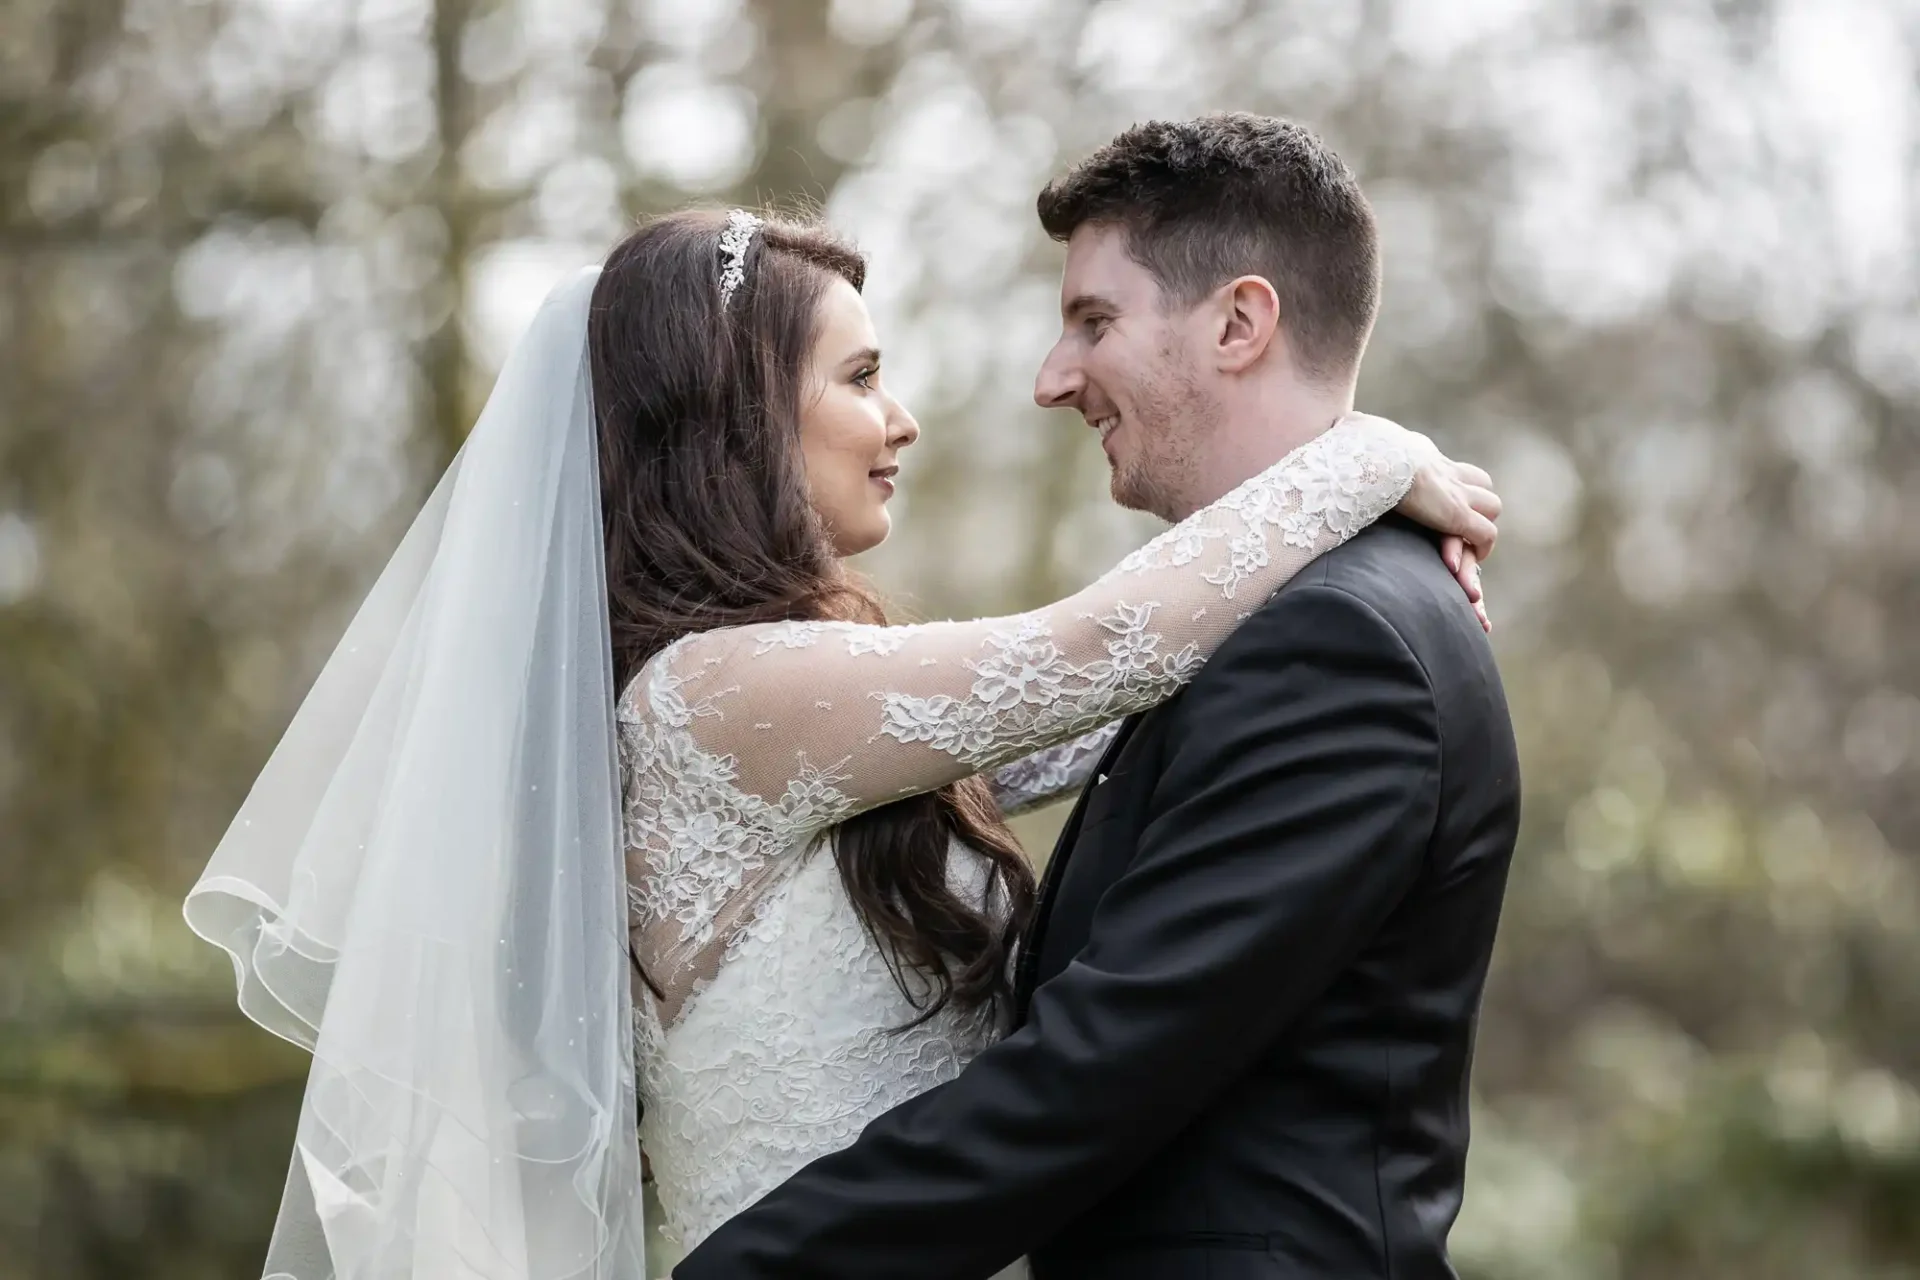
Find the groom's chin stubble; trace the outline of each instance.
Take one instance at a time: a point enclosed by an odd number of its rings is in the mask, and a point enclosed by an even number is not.
[[[1187,442],[1168,433],[1128,442],[1134,447],[1119,460],[1110,459],[1110,493],[1114,502],[1123,508],[1147,513],[1173,524],[1191,515],[1200,504],[1193,501],[1198,459]]]
[[[1115,503],[1125,509],[1139,511],[1156,516],[1171,523],[1176,521],[1181,517],[1169,514],[1177,505],[1153,481],[1153,476],[1142,473],[1143,469],[1137,466],[1115,465],[1110,478],[1110,495]]]

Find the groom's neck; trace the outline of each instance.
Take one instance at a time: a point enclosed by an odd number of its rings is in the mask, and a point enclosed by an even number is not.
[[[1325,432],[1353,408],[1354,384],[1315,386],[1292,379],[1245,382],[1232,386],[1222,398],[1221,413],[1198,453],[1194,511],[1217,500],[1246,480],[1269,468],[1294,450]]]

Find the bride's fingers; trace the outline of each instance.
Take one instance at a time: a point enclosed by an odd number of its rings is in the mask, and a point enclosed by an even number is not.
[[[1494,521],[1474,504],[1464,502],[1446,531],[1462,537],[1480,562],[1486,560],[1497,541],[1498,531]]]
[[[1478,556],[1470,545],[1463,550],[1460,568],[1456,575],[1470,602],[1478,604],[1484,599]]]
[[[1492,629],[1490,618],[1487,611],[1478,557],[1470,545],[1463,552],[1460,576],[1463,585],[1466,589],[1471,606],[1485,633],[1490,634]]]
[[[1440,550],[1443,562],[1449,571],[1467,594],[1470,601],[1477,599],[1476,563],[1477,558],[1463,537],[1456,535],[1447,535],[1440,540]]]
[[[1468,485],[1458,492],[1458,497],[1463,509],[1454,525],[1447,531],[1461,534],[1478,559],[1483,562],[1490,557],[1498,539],[1498,528],[1496,522],[1503,508],[1500,498],[1492,491]]]
[[[1493,489],[1493,482],[1489,472],[1473,464],[1462,462],[1454,462],[1456,478],[1465,483],[1489,490]]]
[[[1490,520],[1497,520],[1503,509],[1503,503],[1497,492],[1485,486],[1469,483],[1463,486],[1468,504]]]

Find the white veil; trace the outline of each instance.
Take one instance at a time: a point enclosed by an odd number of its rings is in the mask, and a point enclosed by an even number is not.
[[[314,1054],[289,1179],[264,1273],[293,1280],[637,1280],[645,1275],[614,707],[586,327],[595,269],[557,287],[505,364],[477,426],[382,574],[286,732],[184,907],[189,926],[233,956],[244,1013]]]

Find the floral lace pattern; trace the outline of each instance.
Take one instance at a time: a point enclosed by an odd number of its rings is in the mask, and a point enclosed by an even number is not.
[[[691,703],[681,695],[682,682],[667,663],[654,665],[647,692],[652,716],[619,715],[624,786],[623,819],[631,847],[637,832],[646,834],[647,874],[629,876],[630,919],[648,926],[649,967],[671,973],[689,967],[691,957],[712,945],[729,896],[764,867],[795,830],[808,830],[810,818],[844,812],[848,800],[836,787],[845,775],[821,770],[800,759],[783,793],[771,802],[735,786],[735,761],[700,750],[689,728],[698,717],[718,715],[712,702],[728,688]],[[675,940],[659,946],[660,927],[669,925]]]
[[[998,1028],[950,1009],[903,1033],[892,1031],[916,1016],[843,892],[832,860],[824,846],[801,858],[729,949],[723,967],[669,1032],[651,1000],[635,1012],[641,1092],[646,1103],[641,1129],[669,1234],[688,1248],[813,1159],[850,1144],[867,1122],[889,1108],[953,1077],[994,1038]],[[956,889],[975,896],[985,889],[986,864],[957,845],[950,854],[950,879]]]
[[[1012,617],[894,627],[815,621],[775,623],[687,635],[655,656],[622,694],[620,708],[630,893],[637,955],[675,1013],[696,983],[713,976],[729,937],[778,878],[778,865],[860,811],[1046,751],[1164,700],[1187,681],[1239,620],[1233,603],[1256,604],[1308,563],[1390,509],[1411,485],[1415,465],[1406,435],[1361,421],[1342,423],[1147,544],[1094,584],[1059,603]]]
[[[834,622],[787,622],[693,634],[661,650],[626,687],[618,706],[632,938],[647,983],[635,985],[644,1137],[670,1227],[691,1244],[809,1160],[845,1145],[880,1112],[956,1074],[996,1030],[948,1012],[899,1035],[890,1032],[918,1015],[844,893],[828,848],[835,826],[863,810],[973,774],[988,774],[1009,810],[1046,802],[1082,782],[1104,750],[1113,721],[1164,701],[1189,680],[1242,616],[1304,566],[1392,508],[1411,486],[1416,462],[1405,435],[1345,422],[1155,539],[1085,590],[1045,608],[1003,618],[890,627]],[[972,850],[954,847],[946,870],[976,896],[988,893],[986,862]]]
[[[902,743],[920,743],[954,756],[977,772],[1002,761],[1008,740],[1037,747],[1051,739],[1073,736],[1152,704],[1190,679],[1203,660],[1199,645],[1191,641],[1170,654],[1161,652],[1164,634],[1152,626],[1155,605],[1121,603],[1094,620],[1103,634],[1104,655],[1079,664],[1055,641],[1048,619],[1030,614],[987,636],[988,654],[964,664],[975,676],[967,697],[938,694],[928,698],[901,692],[884,692],[881,732]]]

